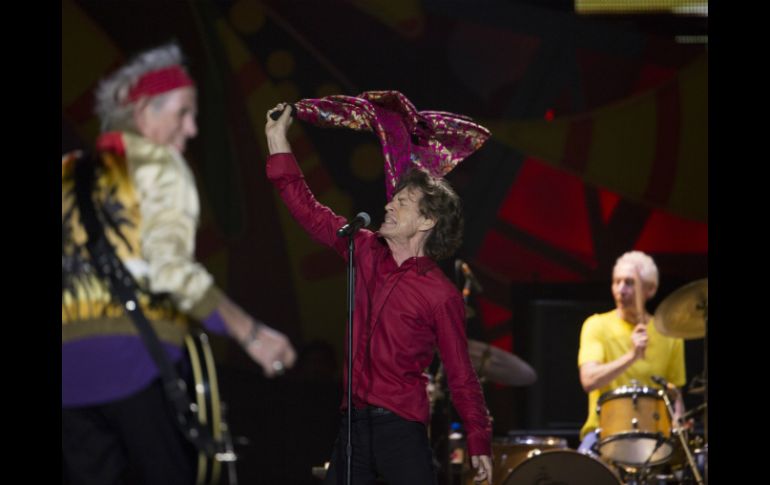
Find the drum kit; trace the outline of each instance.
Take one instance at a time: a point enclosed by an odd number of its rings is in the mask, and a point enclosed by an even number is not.
[[[707,405],[708,389],[707,368],[704,364],[704,374],[698,387],[691,386],[688,392],[704,396],[704,402],[683,415],[679,423],[673,421],[673,405],[667,390],[677,389],[658,377],[653,379],[660,387],[641,386],[637,381],[605,393],[598,399],[599,428],[595,431],[597,439],[592,452],[585,453],[569,449],[565,440],[557,437],[519,436],[495,439],[492,444],[494,465],[493,482],[485,485],[522,485],[539,483],[573,485],[676,485],[708,483]],[[707,278],[683,286],[664,299],[654,313],[654,325],[662,335],[686,339],[707,339],[707,312],[708,290]],[[533,384],[537,378],[535,371],[519,357],[481,342],[469,340],[469,354],[481,382],[490,381],[501,385],[522,386]],[[702,415],[705,438],[691,435],[684,422]],[[473,471],[467,468],[462,475],[462,485],[480,485],[473,481]]]
[[[493,482],[476,482],[462,450],[457,461],[450,446],[448,464],[465,464],[457,477],[450,471],[450,483],[466,485],[529,485],[533,484],[572,485],[708,485],[708,376],[707,371],[708,305],[708,280],[701,279],[681,287],[665,298],[655,311],[653,323],[660,334],[685,339],[704,339],[704,373],[694,380],[687,392],[692,395],[703,395],[704,402],[683,415],[678,422],[673,422],[674,410],[668,391],[677,389],[661,378],[652,377],[659,387],[643,386],[636,381],[600,395],[598,402],[599,427],[595,431],[597,440],[590,453],[569,449],[565,439],[551,436],[518,436],[512,433],[507,438],[495,438],[492,443],[493,465]],[[469,339],[468,348],[470,359],[482,383],[489,382],[507,386],[529,386],[538,379],[535,370],[518,356],[483,342]],[[429,375],[428,394],[432,416],[436,402],[445,398],[441,383],[443,370],[440,366],[435,376]],[[703,418],[704,437],[691,435],[685,423],[695,417]],[[470,286],[467,281],[462,295],[468,297]]]
[[[618,469],[626,484],[638,485],[654,484],[661,485],[691,483],[702,485],[708,482],[708,406],[707,343],[708,325],[708,279],[702,279],[690,283],[676,290],[657,307],[653,320],[656,328],[662,335],[685,339],[704,339],[704,372],[701,386],[689,389],[691,394],[704,394],[704,402],[684,415],[679,423],[672,423],[673,406],[667,390],[673,387],[660,377],[652,376],[653,381],[660,385],[659,389],[639,385],[635,382],[603,394],[598,400],[599,427],[596,431],[598,438],[595,449],[602,459],[608,461]],[[703,414],[705,440],[699,437],[690,438],[685,422],[691,418]]]

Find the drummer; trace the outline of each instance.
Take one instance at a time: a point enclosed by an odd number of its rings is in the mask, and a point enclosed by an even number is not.
[[[651,256],[639,251],[629,251],[618,258],[613,270],[611,289],[616,308],[606,313],[592,315],[584,321],[581,332],[578,362],[581,385],[588,394],[588,417],[580,432],[582,442],[578,450],[590,454],[598,436],[593,431],[600,425],[596,407],[599,397],[606,392],[636,381],[642,386],[659,387],[650,377],[659,375],[675,386],[683,386],[686,382],[684,358],[684,344],[682,339],[668,337],[660,334],[652,323],[652,316],[645,309],[646,302],[654,296],[658,287],[658,270]],[[677,427],[684,408],[681,393],[674,389],[675,400],[672,424]]]

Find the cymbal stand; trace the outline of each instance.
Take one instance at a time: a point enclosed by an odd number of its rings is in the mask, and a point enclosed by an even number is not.
[[[704,485],[704,481],[699,472],[697,467],[686,436],[686,429],[679,425],[682,423],[673,423],[672,431],[680,441],[681,446],[685,453],[687,459],[687,463],[691,470],[698,485]],[[664,387],[663,389],[658,391],[666,406],[669,415],[673,420],[674,412],[673,405]]]
[[[481,357],[481,361],[478,369],[475,369],[477,374],[479,377],[479,382],[483,385],[486,381],[486,372],[485,372],[487,364],[491,357],[491,345],[487,344],[483,352]]]

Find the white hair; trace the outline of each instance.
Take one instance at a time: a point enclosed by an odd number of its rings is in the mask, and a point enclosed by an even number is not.
[[[130,90],[141,77],[148,72],[174,65],[183,65],[183,56],[181,50],[177,44],[172,42],[168,44],[139,53],[132,60],[105,79],[101,81],[95,92],[95,111],[100,119],[102,132],[127,129],[135,130],[133,115],[134,104],[127,101]],[[162,102],[165,98],[165,93],[154,98],[153,103]]]
[[[638,272],[642,282],[652,286],[653,290],[652,295],[657,291],[659,280],[659,274],[658,269],[652,257],[640,251],[629,251],[620,256],[617,260],[613,269],[613,273],[618,266],[622,264],[632,265]]]

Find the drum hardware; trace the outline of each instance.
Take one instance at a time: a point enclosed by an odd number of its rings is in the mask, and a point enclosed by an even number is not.
[[[688,387],[687,393],[696,395],[699,394],[703,394],[705,391],[705,377],[702,374],[694,376]]]
[[[687,461],[686,454],[677,440],[675,449],[670,461],[666,464],[665,468],[657,471],[661,474],[667,474],[675,477],[664,483],[681,485],[688,484],[694,484],[695,480]],[[698,469],[702,477],[704,477],[707,452],[707,445],[704,445],[703,438],[697,435],[692,435],[688,432],[688,442]]]
[[[610,462],[619,475],[624,485],[679,485],[696,484],[695,479],[687,462],[685,454],[677,440],[675,449],[669,461],[664,464],[652,466],[645,469]],[[698,469],[703,477],[708,446],[702,447],[703,441],[699,435],[689,438],[689,445],[693,453]]]
[[[707,406],[708,398],[708,279],[704,278],[684,285],[665,298],[655,311],[654,320],[656,328],[664,335],[687,339],[704,338],[704,368],[701,388],[691,386],[689,393],[704,393],[704,432],[706,444],[708,441],[708,410]],[[708,467],[707,456],[704,471],[705,481],[708,482]],[[693,462],[688,455],[688,464]]]
[[[662,474],[655,471],[651,468],[643,469],[634,467],[622,466],[618,466],[617,471],[624,485],[662,485],[670,483],[674,483],[679,484],[679,481],[674,474]]]
[[[626,464],[609,460],[619,471],[624,485],[647,485],[650,479],[650,475],[654,473],[653,468],[650,461],[660,447],[664,444],[668,443],[668,439],[661,433],[657,433],[656,447],[650,453],[646,461],[639,466],[633,466]],[[667,457],[665,461],[669,459]]]
[[[686,412],[682,415],[681,420],[684,422],[693,417],[705,412],[707,407],[707,403],[703,403],[698,406]]]
[[[648,459],[642,464],[638,473],[639,477],[643,480],[642,483],[644,483],[645,478],[650,472],[650,461],[654,455],[661,446],[668,441],[663,435],[659,433],[656,445],[650,454]]]
[[[676,423],[672,430],[675,436],[679,439],[682,449],[685,453],[687,459],[687,463],[698,485],[704,485],[703,478],[702,478],[698,469],[687,439],[685,428],[681,426],[681,423]],[[651,376],[651,379],[663,387],[658,391],[664,402],[670,415],[674,416],[674,410],[673,406],[666,390],[668,383],[662,377],[656,376]]]

